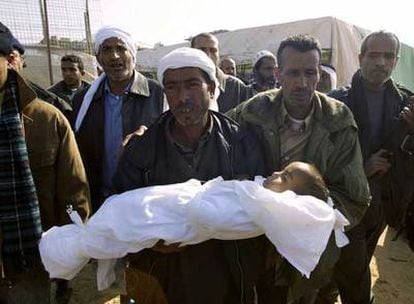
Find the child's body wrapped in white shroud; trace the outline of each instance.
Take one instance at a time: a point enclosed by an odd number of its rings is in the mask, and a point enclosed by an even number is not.
[[[220,177],[203,184],[193,179],[183,183],[142,188],[109,197],[87,223],[83,224],[75,211],[70,216],[75,223],[59,227],[53,227],[44,233],[39,245],[42,261],[51,278],[72,279],[91,258],[98,259],[98,289],[103,289],[109,286],[115,278],[113,271],[114,260],[144,249],[153,247],[159,240],[164,240],[166,244],[177,243],[184,245],[196,244],[209,239],[234,240],[258,236],[264,233],[286,259],[307,278],[316,266],[332,232],[335,231],[337,247],[345,246],[348,241],[343,231],[344,227],[349,224],[346,218],[338,211],[326,203],[312,196],[300,196],[291,191],[277,193],[262,187],[263,178],[257,177],[255,181],[225,181]]]

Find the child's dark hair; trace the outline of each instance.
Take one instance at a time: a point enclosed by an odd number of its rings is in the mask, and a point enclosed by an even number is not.
[[[311,195],[323,201],[327,202],[329,195],[329,191],[319,170],[313,165],[309,164],[311,168],[311,175],[305,174],[303,176],[304,182],[294,190],[296,194],[303,195]]]

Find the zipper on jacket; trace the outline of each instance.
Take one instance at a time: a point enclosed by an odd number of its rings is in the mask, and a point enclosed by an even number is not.
[[[237,265],[239,269],[240,273],[240,286],[241,290],[240,297],[240,303],[245,304],[246,304],[245,297],[246,297],[245,293],[244,284],[244,274],[240,259],[240,254],[239,247],[237,241],[234,241],[235,251],[236,255],[236,259]]]

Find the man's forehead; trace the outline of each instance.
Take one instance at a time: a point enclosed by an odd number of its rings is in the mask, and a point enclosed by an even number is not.
[[[185,68],[171,69],[167,69],[165,73],[164,74],[164,80],[165,82],[170,81],[184,80],[194,78],[202,78],[202,73],[200,68],[196,67],[183,67]]]
[[[394,52],[397,50],[398,43],[397,42],[393,37],[386,35],[377,35],[369,38],[367,42],[367,51],[380,51],[384,50]]]
[[[78,68],[78,63],[76,62],[66,61],[62,61],[61,63],[61,67],[64,68]]]
[[[286,47],[282,52],[281,56],[281,60],[282,66],[292,66],[309,67],[307,68],[314,67],[319,67],[320,63],[320,56],[317,50],[311,50],[303,52],[292,47]]]
[[[122,45],[126,46],[126,43],[121,39],[117,37],[111,37],[107,39],[102,43],[101,47],[106,46]]]
[[[231,66],[235,65],[235,62],[229,59],[225,59],[222,61],[222,65],[225,66]]]
[[[194,44],[196,48],[197,47],[213,47],[218,48],[218,41],[212,37],[207,37],[201,36],[196,39]]]

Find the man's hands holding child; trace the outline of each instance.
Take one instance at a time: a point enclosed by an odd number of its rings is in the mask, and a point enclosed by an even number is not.
[[[159,240],[156,245],[153,247],[151,249],[158,252],[166,254],[171,253],[175,253],[180,252],[184,250],[186,246],[183,246],[179,247],[180,243],[176,243],[168,245],[165,245],[164,241],[163,240]]]

